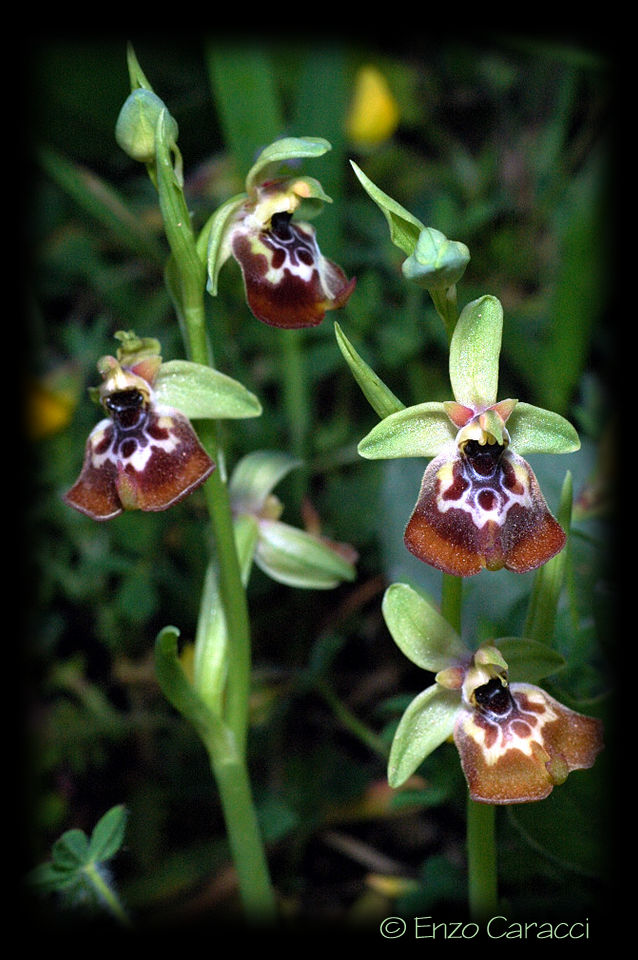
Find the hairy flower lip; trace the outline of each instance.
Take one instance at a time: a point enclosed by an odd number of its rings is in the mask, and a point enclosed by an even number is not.
[[[112,357],[104,357],[97,365],[104,379],[97,393],[107,416],[94,427],[86,442],[84,459],[79,478],[63,498],[67,504],[95,520],[104,521],[112,519],[126,510],[161,511],[182,500],[205,481],[216,466],[201,445],[188,419],[176,409],[157,403],[151,383],[141,373],[154,378],[161,362],[160,358],[147,358],[132,367],[125,367]]]

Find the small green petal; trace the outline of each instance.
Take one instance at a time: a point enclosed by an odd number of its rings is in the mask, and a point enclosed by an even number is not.
[[[298,137],[287,137],[276,140],[263,150],[249,172],[246,179],[246,189],[250,193],[256,185],[270,178],[276,173],[280,165],[291,160],[321,156],[332,149],[331,144],[323,138]]]
[[[519,454],[546,453],[556,454],[574,452],[580,448],[580,440],[574,427],[559,414],[520,401],[508,419],[507,424],[513,446]]]
[[[396,583],[388,587],[383,598],[382,610],[386,624],[395,642],[408,659],[423,669],[436,673],[467,659],[470,654],[456,632],[437,610],[419,593],[408,584]]]
[[[356,575],[354,567],[338,553],[326,542],[315,536],[277,520],[262,520],[260,523],[259,540],[255,556],[255,561],[259,567],[276,581],[293,587],[313,589],[331,589],[343,581],[353,581]]]
[[[385,459],[411,457],[433,457],[440,453],[443,447],[456,437],[456,431],[447,415],[443,402],[432,401],[406,408],[386,417],[369,432],[360,442],[358,448],[359,454],[368,459]]]
[[[466,305],[459,316],[450,345],[449,370],[454,397],[458,402],[478,408],[492,406],[497,400],[499,364],[503,321],[503,309],[497,298],[486,295]]]
[[[302,461],[285,452],[271,451],[255,451],[243,457],[238,463],[233,471],[229,485],[229,492],[233,509],[237,513],[259,513],[268,497],[276,485],[292,470],[301,465]]]
[[[460,696],[458,691],[451,691],[434,684],[425,690],[414,699],[403,714],[393,740],[388,765],[388,780],[391,788],[398,788],[411,776],[427,756],[452,735],[456,716],[460,707]]]
[[[409,257],[415,250],[419,237],[425,226],[416,218],[374,184],[352,160],[351,164],[358,179],[368,194],[382,211],[386,218],[390,231],[391,241]]]
[[[173,360],[161,365],[154,386],[157,401],[177,409],[190,419],[239,419],[260,416],[262,409],[259,400],[239,382],[218,371],[204,365],[182,360]]]
[[[403,409],[404,405],[382,381],[357,352],[341,329],[339,324],[335,322],[335,333],[339,348],[362,392],[380,418],[384,418],[391,414]]]

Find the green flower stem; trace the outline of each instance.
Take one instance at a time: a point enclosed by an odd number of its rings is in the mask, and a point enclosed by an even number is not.
[[[203,485],[215,543],[220,592],[228,639],[226,702],[222,722],[225,735],[206,736],[206,731],[199,731],[206,745],[219,791],[232,853],[238,874],[241,898],[249,918],[261,921],[275,918],[275,901],[249,784],[246,755],[251,667],[251,634],[246,592],[241,575],[228,488],[220,464],[223,460],[217,424],[209,419],[198,423],[199,438],[218,466]],[[199,254],[180,181],[174,171],[161,117],[158,123],[156,174],[160,207],[172,257],[166,272],[180,319],[187,352],[193,362],[210,365],[212,356],[206,335],[205,298],[206,266]],[[200,624],[202,637],[209,635],[206,626]]]
[[[468,797],[467,806],[467,842],[469,885],[469,900],[470,914],[475,921],[485,920],[496,914],[498,900],[495,831],[495,806],[490,804],[477,803]]]
[[[482,920],[494,915],[497,907],[497,861],[495,839],[495,807],[489,804],[477,803],[468,796],[466,835],[468,866],[468,893],[470,914],[474,920]],[[462,619],[462,578],[443,574],[441,612],[450,625],[461,635]]]
[[[83,871],[87,877],[91,885],[106,908],[109,912],[121,925],[126,927],[130,926],[130,919],[117,895],[105,879],[98,867],[93,861],[84,867]]]
[[[299,330],[281,331],[282,343],[283,394],[292,454],[302,462],[301,469],[296,472],[292,482],[296,484],[295,488],[298,507],[305,490],[306,480],[306,467],[309,452],[307,448],[311,418],[307,392],[304,365],[303,346],[300,338],[303,332]]]

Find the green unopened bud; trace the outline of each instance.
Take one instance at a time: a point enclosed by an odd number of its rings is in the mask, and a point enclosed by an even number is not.
[[[157,122],[161,112],[167,108],[161,99],[151,91],[144,88],[137,88],[129,96],[122,107],[116,123],[115,134],[117,143],[131,158],[144,163],[152,163],[155,159],[156,133]],[[168,137],[174,144],[178,135],[178,124],[169,113],[167,124]]]
[[[461,279],[470,259],[469,251],[466,245],[458,241],[451,241],[441,232],[433,228],[425,228],[420,234],[412,255],[405,260],[402,266],[403,275],[408,279],[413,280],[427,289],[445,289],[453,286]]]

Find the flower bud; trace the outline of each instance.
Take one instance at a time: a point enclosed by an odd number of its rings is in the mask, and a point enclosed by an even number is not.
[[[433,228],[425,228],[420,234],[413,252],[404,262],[402,266],[403,275],[407,278],[415,281],[427,289],[444,289],[455,285],[461,278],[469,262],[470,256],[467,246],[461,242],[449,240],[443,233]]]
[[[140,162],[150,163],[155,160],[156,125],[161,112],[166,109],[165,104],[156,94],[146,88],[136,88],[129,96],[122,107],[116,123],[115,132],[116,141],[128,156]],[[175,142],[178,135],[178,126],[173,117],[168,114],[167,131],[170,140]]]

